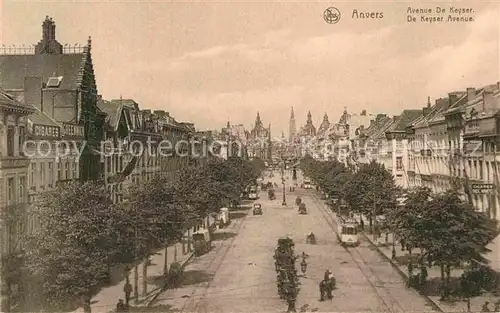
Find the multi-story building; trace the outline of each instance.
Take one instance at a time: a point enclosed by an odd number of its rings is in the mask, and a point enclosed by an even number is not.
[[[385,131],[387,152],[385,155],[384,164],[386,164],[386,168],[391,171],[397,185],[406,188],[409,186],[409,180],[407,172],[408,169],[409,157],[408,153],[409,149],[406,127],[410,125],[423,114],[422,110],[403,110],[401,115],[393,117],[393,122]]]
[[[218,134],[217,139],[220,146],[220,153],[218,153],[219,156],[225,159],[232,156],[236,156],[244,158],[248,158],[247,148],[249,133],[245,129],[243,124],[233,125],[232,126],[228,120],[226,127],[222,128],[220,133]]]
[[[250,132],[250,137],[248,140],[248,154],[250,158],[259,158],[267,161],[271,161],[272,155],[271,129],[271,125],[266,128],[264,127],[258,112],[253,129]]]
[[[20,246],[18,229],[23,227],[26,223],[26,219],[18,220],[19,211],[26,209],[28,182],[29,157],[25,156],[22,148],[25,137],[27,125],[27,115],[33,112],[33,108],[15,100],[15,98],[4,91],[0,89],[0,208],[2,216],[0,220],[0,251],[2,255],[0,262],[0,297],[1,305],[0,309],[3,313],[9,310],[12,290],[15,290],[14,286],[19,284],[22,279],[16,279],[17,277],[6,278],[6,273],[12,274],[12,270],[7,266],[12,262],[3,262],[17,253]]]
[[[444,115],[450,104],[450,98],[441,98],[436,100],[432,107],[429,97],[427,105],[422,111],[422,115],[407,127],[407,136],[409,141],[408,152],[408,167],[406,173],[408,177],[409,187],[421,186],[425,186],[436,192],[442,192],[450,187],[449,174],[449,152],[447,146],[447,138],[446,123]]]
[[[102,144],[101,158],[104,170],[104,180],[114,201],[119,203],[123,198],[123,194],[129,187],[149,180],[157,174],[166,175],[173,178],[179,169],[188,165],[192,155],[189,150],[192,131],[191,123],[179,123],[167,112],[158,109],[152,113],[148,110],[140,110],[138,103],[130,99],[121,99],[108,101],[99,99],[99,109],[106,114],[105,140]]]
[[[498,179],[498,161],[496,157],[498,132],[497,123],[497,114],[500,108],[499,104],[500,84],[498,83],[477,89],[469,87],[450,107],[446,113],[448,136],[449,143],[451,147],[450,164],[449,168],[452,176],[457,177],[463,184],[465,193],[476,208],[494,219],[500,216],[499,206]],[[488,184],[492,188],[487,192],[482,191],[477,194],[472,185]]]
[[[55,130],[59,127],[62,136],[74,136],[79,137],[81,128],[86,142],[83,152],[78,162],[78,171],[80,179],[99,179],[101,174],[100,169],[99,155],[95,152],[99,147],[102,118],[97,108],[97,90],[94,74],[91,53],[91,42],[90,38],[85,46],[78,46],[64,47],[56,40],[55,25],[54,21],[47,16],[42,26],[42,40],[33,48],[26,48],[22,47],[3,49],[0,58],[0,86],[22,102],[28,105],[33,106],[40,112],[47,125],[35,125],[34,133],[42,137],[49,134],[42,132]],[[39,175],[44,172],[37,168]],[[54,138],[53,133],[48,136]]]

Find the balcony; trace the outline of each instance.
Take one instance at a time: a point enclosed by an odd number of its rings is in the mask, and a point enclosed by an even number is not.
[[[82,125],[70,123],[63,122],[63,136],[79,137],[83,138],[85,134],[84,133],[84,126]]]
[[[0,169],[10,169],[28,167],[30,161],[28,157],[20,156],[3,156],[5,157],[0,157]]]

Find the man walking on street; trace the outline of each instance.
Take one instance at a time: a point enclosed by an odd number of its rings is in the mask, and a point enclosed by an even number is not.
[[[131,285],[128,277],[127,275],[126,282],[124,287],[125,299],[125,304],[127,307],[129,306],[130,298],[132,291],[132,285]]]

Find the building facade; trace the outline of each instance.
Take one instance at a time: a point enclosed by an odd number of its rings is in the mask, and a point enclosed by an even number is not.
[[[250,137],[248,141],[248,154],[250,158],[259,158],[267,161],[271,161],[272,157],[272,152],[271,129],[271,124],[267,128],[263,126],[260,116],[258,111],[256,118],[254,126],[250,132]]]
[[[42,39],[33,50],[22,48],[14,48],[6,54],[0,55],[0,86],[22,102],[33,107],[44,115],[49,117],[67,135],[74,131],[78,133],[83,126],[86,144],[78,162],[80,178],[84,180],[89,179],[99,179],[101,174],[99,155],[95,151],[99,149],[102,118],[97,108],[97,89],[94,74],[91,52],[91,42],[90,38],[85,46],[65,48],[56,40],[55,25],[51,18],[46,17],[42,25]],[[40,132],[45,127],[39,126]]]

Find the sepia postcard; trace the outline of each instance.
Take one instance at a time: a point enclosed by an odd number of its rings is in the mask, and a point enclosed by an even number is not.
[[[14,0],[2,0],[0,10],[0,312],[55,312],[78,313],[144,312],[196,313],[317,312],[500,312],[500,1],[322,1]]]

